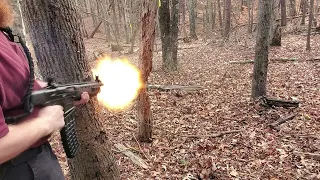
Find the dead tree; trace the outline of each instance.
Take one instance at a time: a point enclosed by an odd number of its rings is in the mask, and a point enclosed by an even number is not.
[[[137,100],[137,117],[139,121],[138,136],[139,141],[144,142],[151,142],[152,128],[152,117],[150,101],[149,97],[147,93],[147,89],[146,85],[150,74],[152,69],[152,58],[153,48],[155,36],[155,30],[157,10],[157,5],[158,1],[154,1],[144,0],[142,3],[143,10],[142,17],[142,22],[141,28],[142,26],[141,40],[140,65],[142,80],[145,86],[141,90]]]

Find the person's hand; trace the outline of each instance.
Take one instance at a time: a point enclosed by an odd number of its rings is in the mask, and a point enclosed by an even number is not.
[[[52,106],[47,106],[40,109],[37,119],[44,125],[46,134],[47,135],[52,133],[63,128],[65,124],[64,117],[63,107],[59,105],[54,105]]]
[[[87,92],[83,92],[81,95],[81,99],[79,101],[75,101],[72,103],[76,106],[83,104],[86,104],[89,100],[90,98],[88,93]]]

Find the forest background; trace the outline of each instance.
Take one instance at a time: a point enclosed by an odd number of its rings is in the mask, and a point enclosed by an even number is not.
[[[24,34],[36,62],[36,77],[41,78],[50,73],[47,69],[52,66],[62,72],[71,71],[84,77],[97,63],[97,58],[102,54],[107,54],[114,58],[127,58],[143,72],[152,87],[137,99],[129,109],[119,112],[113,112],[90,103],[83,114],[79,113],[78,134],[83,144],[79,156],[74,160],[69,160],[65,157],[58,132],[50,141],[68,179],[196,179],[320,179],[320,138],[319,134],[320,84],[320,51],[319,0],[275,0],[269,1],[255,0],[160,0],[155,3],[151,1],[113,0],[70,0],[48,1],[34,0],[26,2],[12,0],[16,13],[16,30],[24,29]],[[75,46],[81,50],[79,56],[75,53],[57,63],[51,58],[43,59],[43,57],[58,56],[57,52],[39,52],[39,45],[44,44],[46,36],[52,39],[52,32],[57,32],[62,23],[74,25],[70,31],[76,34],[66,45],[66,49]],[[264,84],[265,92],[258,91],[253,86],[256,65],[264,60],[267,64]],[[61,75],[57,78],[59,82],[82,81],[75,77],[65,80]],[[59,13],[65,18],[50,19],[50,15]],[[125,152],[131,152],[136,155],[128,155],[118,148],[119,144],[125,147]],[[150,75],[144,63],[151,63],[152,69]],[[46,32],[41,35],[40,20]],[[256,96],[254,92],[267,96],[263,98]],[[74,64],[80,64],[82,70],[78,70]],[[142,115],[147,111],[148,117]],[[62,45],[57,48],[63,50]]]

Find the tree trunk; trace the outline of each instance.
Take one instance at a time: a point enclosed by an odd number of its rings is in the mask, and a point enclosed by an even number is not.
[[[305,21],[307,8],[307,0],[301,0],[302,8],[302,16],[301,25],[305,25]]]
[[[180,10],[182,13],[181,18],[182,30],[182,34],[184,42],[188,42],[190,41],[188,37],[186,24],[186,0],[181,0],[180,3]]]
[[[30,0],[26,1],[22,1],[23,14],[26,19],[26,23],[33,44],[40,68],[41,73],[43,77],[54,77],[55,82],[63,84],[87,81],[92,80],[92,74],[85,53],[85,48],[82,36],[80,30],[80,21],[78,13],[75,8],[75,2],[71,0]],[[75,179],[79,180],[98,179],[119,179],[119,172],[112,153],[110,144],[107,139],[105,130],[103,129],[102,116],[99,112],[99,107],[96,98],[91,98],[90,102],[85,106],[77,108],[75,113],[77,134],[80,144],[80,148],[75,158],[68,160],[71,176]]]
[[[219,17],[218,16],[219,20],[219,23],[221,35],[223,35],[223,26],[222,15],[221,8],[221,4],[220,0],[217,0],[218,9],[218,13]]]
[[[109,22],[109,18],[107,17],[109,17],[107,8],[102,8],[102,12],[101,17],[103,18],[103,22],[105,34],[106,42],[109,42],[113,40],[112,37],[111,32],[111,28],[110,28],[111,26]],[[102,0],[102,6],[104,7],[108,7],[108,5],[106,0]]]
[[[215,23],[214,18],[214,9],[213,5],[214,7],[212,0],[206,0],[210,2],[208,4],[208,8],[209,14],[208,12],[209,18],[208,16],[209,24],[209,30],[212,31],[214,27],[214,21]]]
[[[138,136],[139,141],[144,142],[151,142],[152,132],[152,117],[150,101],[147,91],[146,85],[150,74],[152,69],[153,48],[155,36],[155,30],[157,11],[158,7],[157,6],[158,1],[143,0],[142,5],[143,10],[142,15],[142,26],[141,24],[142,29],[141,38],[140,67],[142,75],[142,79],[144,84],[144,86],[140,92],[137,101],[137,117],[139,121]]]
[[[280,0],[281,12],[281,26],[286,26],[286,0]]]
[[[213,2],[212,1],[213,5],[212,18],[212,29],[215,29],[216,19],[216,11],[217,13],[216,1],[212,0]]]
[[[313,19],[313,14],[314,4],[314,0],[310,0],[309,15],[308,30],[307,41],[306,46],[306,50],[310,51],[311,49],[310,40],[312,23]]]
[[[131,39],[130,37],[131,44],[131,48],[129,52],[130,54],[133,53],[134,49],[135,40],[140,28],[141,24],[141,20],[139,20],[141,15],[141,10],[142,6],[141,1],[138,1],[133,4],[131,4],[130,22],[131,26]],[[130,2],[133,3],[133,1]]]
[[[193,39],[197,39],[196,30],[196,6],[197,0],[189,0],[189,9],[190,15],[189,13],[190,29],[190,37]]]
[[[75,3],[76,1],[76,6],[77,10],[79,13],[81,24],[81,33],[83,37],[88,37],[87,31],[86,30],[85,25],[83,21],[84,17],[83,19],[82,11],[85,10],[86,12],[86,8],[82,6],[84,5],[82,1],[76,0]]]
[[[176,71],[178,66],[177,56],[178,42],[178,32],[179,10],[179,1],[177,0],[172,0],[171,13],[170,10],[170,1],[168,0],[162,0],[161,3],[162,3],[160,8],[159,9],[159,18],[161,35],[162,47],[163,71]]]
[[[11,0],[11,4],[14,12],[14,22],[12,27],[11,28],[14,34],[19,34],[24,40],[25,38],[25,34],[26,34],[24,26],[23,18],[21,14],[20,5],[19,0]]]
[[[122,14],[124,20],[123,27],[124,25],[125,35],[125,40],[127,45],[130,41],[130,34],[129,31],[130,33],[129,29],[130,29],[129,23],[130,25],[129,21],[128,14],[127,8],[128,9],[127,5],[126,0],[124,0],[124,3],[123,0],[120,0],[121,3],[123,8],[122,7],[122,12],[123,16]]]
[[[297,15],[296,6],[296,0],[290,0],[290,10],[291,8],[290,12],[292,12],[290,14],[292,17]]]
[[[118,20],[116,12],[115,4],[115,0],[110,0],[110,4],[113,16],[112,16],[114,27],[114,32],[116,33],[114,33],[116,41],[117,41],[117,45],[119,41],[118,40],[120,37],[119,27],[118,24]]]
[[[281,46],[281,28],[279,22],[276,21],[277,8],[276,7],[277,0],[270,0],[272,4],[271,7],[271,18],[270,20],[269,43],[272,46]]]
[[[248,4],[248,32],[251,33],[252,33],[252,29],[253,23],[252,19],[253,19],[251,12],[253,11],[253,0],[247,0],[249,1]]]
[[[226,0],[225,3],[225,27],[224,36],[227,40],[228,38],[230,33],[231,23],[231,0]]]
[[[261,96],[267,95],[266,94],[267,73],[268,65],[268,58],[269,44],[268,42],[270,26],[271,12],[271,7],[272,3],[270,1],[260,0],[259,1],[259,13],[258,28],[256,40],[255,58],[254,65],[253,75],[252,88],[252,98],[255,99]]]
[[[179,29],[178,25],[179,19],[179,0],[171,0],[172,5],[171,10],[171,25],[170,29],[171,45],[172,55],[171,60],[170,62],[169,60],[167,65],[165,65],[167,70],[172,71],[176,71],[178,68],[177,51],[178,53],[178,39]]]
[[[95,1],[91,0],[89,1],[90,3],[90,9],[92,18],[93,26],[96,27],[98,23],[96,17],[96,16]]]

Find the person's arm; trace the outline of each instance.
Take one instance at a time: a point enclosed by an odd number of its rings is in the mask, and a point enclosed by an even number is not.
[[[3,137],[0,140],[0,164],[9,160],[15,157],[27,149],[33,144],[46,135],[47,131],[48,131],[46,126],[45,123],[39,123],[38,120],[32,120],[16,125],[10,125],[8,126],[9,130],[8,134],[7,134]]]
[[[0,138],[0,164],[5,162],[15,157],[27,149],[31,146],[41,138],[61,129],[65,125],[64,123],[63,110],[61,106],[50,106],[42,108],[39,112],[39,117],[31,119],[27,119],[21,123],[16,125],[8,125],[9,131],[6,135]],[[2,116],[2,109],[1,112]]]

